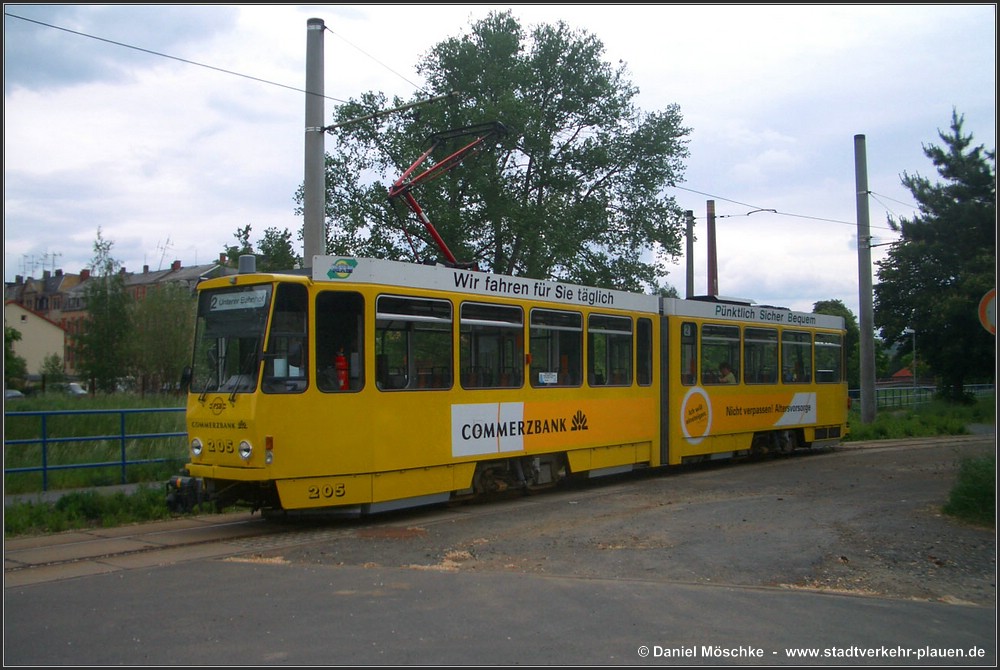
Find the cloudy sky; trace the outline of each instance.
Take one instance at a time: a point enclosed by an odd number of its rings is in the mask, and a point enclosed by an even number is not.
[[[855,135],[865,135],[871,228],[875,245],[895,241],[885,217],[912,217],[915,203],[899,181],[903,172],[938,178],[922,146],[942,144],[937,132],[948,129],[953,109],[965,117],[965,131],[988,150],[996,147],[996,8],[994,4],[902,5],[456,5],[5,5],[4,19],[4,279],[41,275],[45,269],[77,273],[89,264],[98,230],[128,271],[212,262],[248,223],[255,243],[267,227],[299,231],[293,196],[303,180],[304,94],[308,18],[324,20],[326,119],[336,103],[372,90],[411,100],[424,84],[414,68],[433,44],[462,34],[489,12],[510,9],[525,27],[561,21],[597,36],[606,46],[605,60],[625,64],[639,93],[636,104],[650,113],[676,103],[691,134],[683,183],[668,192],[696,217],[695,293],[707,293],[706,201],[715,200],[720,293],[810,312],[816,300],[840,299],[859,316]],[[686,258],[669,266],[667,282],[684,295]],[[871,258],[882,259],[886,246],[875,246]]]

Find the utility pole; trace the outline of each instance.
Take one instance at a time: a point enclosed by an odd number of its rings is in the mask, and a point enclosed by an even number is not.
[[[861,420],[863,424],[873,423],[876,416],[875,373],[873,307],[873,297],[871,259],[871,242],[868,200],[868,190],[865,135],[859,134],[854,136],[855,150],[856,182],[856,200],[858,236],[858,253],[860,328],[860,366]]]
[[[306,86],[304,149],[305,158],[303,196],[304,227],[303,232],[303,267],[313,267],[313,256],[326,254],[325,215],[325,132],[323,125],[324,109],[324,40],[325,24],[322,19],[310,18],[307,23]]]

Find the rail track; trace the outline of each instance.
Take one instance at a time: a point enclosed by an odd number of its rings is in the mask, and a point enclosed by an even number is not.
[[[416,524],[422,527],[475,517],[510,513],[520,507],[558,502],[561,492],[580,500],[629,490],[637,475],[633,473],[566,488],[562,487],[497,505],[486,502],[410,510],[357,519],[348,519],[319,515],[283,520],[268,519],[246,512],[194,516],[127,526],[69,531],[52,535],[16,537],[4,541],[4,581],[7,588],[126,570],[148,568],[186,561],[212,559],[250,560],[282,548],[379,534],[384,537],[402,537]],[[767,460],[824,455],[850,454],[859,450],[878,451],[930,448],[995,439],[982,436],[942,436],[930,438],[887,440],[843,444],[836,447],[762,459]],[[690,471],[706,468],[695,465]]]

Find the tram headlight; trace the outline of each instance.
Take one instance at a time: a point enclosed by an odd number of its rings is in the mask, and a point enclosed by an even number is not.
[[[239,445],[238,449],[240,457],[245,460],[249,460],[252,454],[253,448],[250,442],[246,440],[242,440]]]
[[[193,456],[200,456],[202,452],[203,448],[202,441],[198,438],[193,438],[190,443],[190,450]]]

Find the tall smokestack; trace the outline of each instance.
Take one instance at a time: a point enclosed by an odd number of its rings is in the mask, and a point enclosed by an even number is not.
[[[708,294],[714,296],[718,296],[719,292],[715,222],[716,217],[714,200],[707,200],[707,235],[708,257]]]

